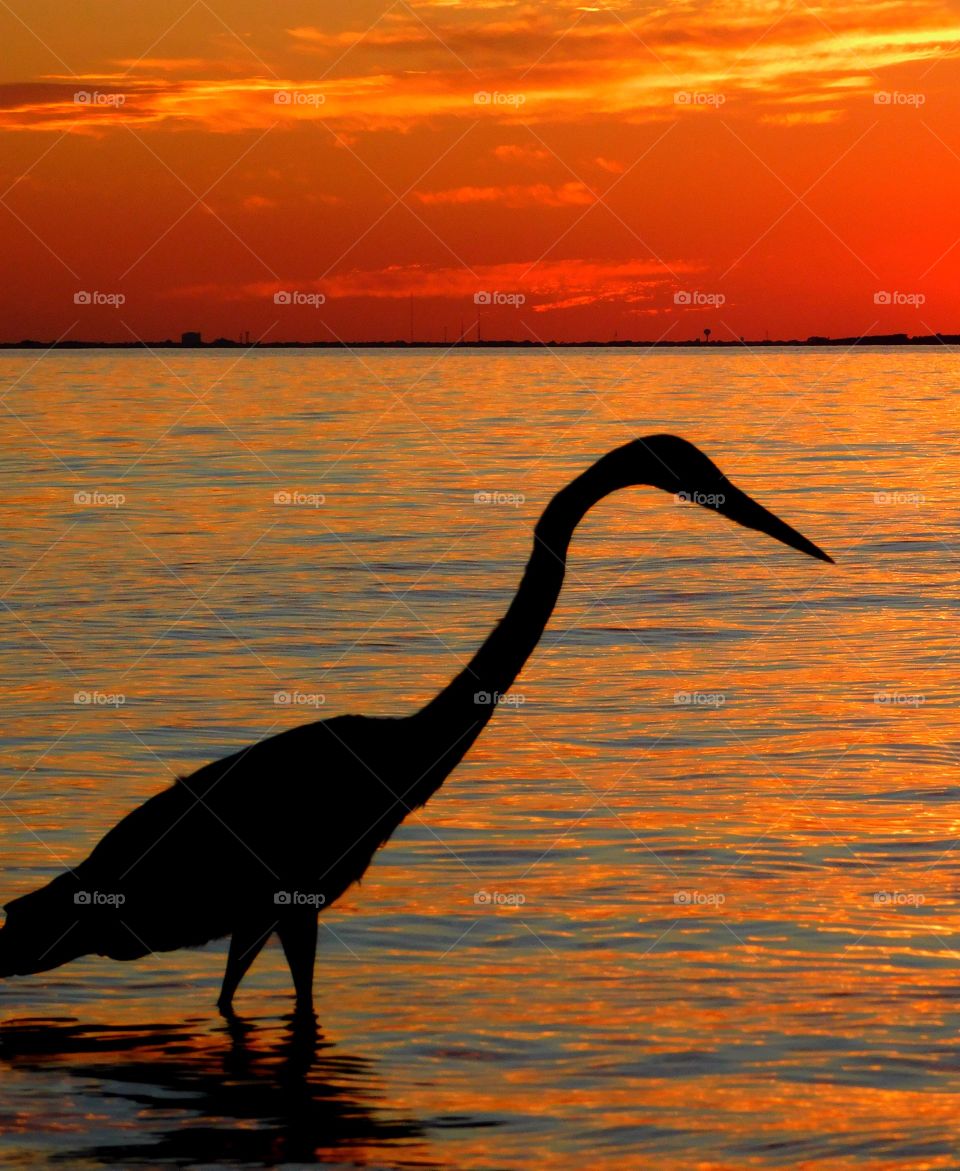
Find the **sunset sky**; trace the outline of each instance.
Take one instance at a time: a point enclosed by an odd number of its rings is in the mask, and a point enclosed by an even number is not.
[[[960,331],[960,4],[926,0],[817,4],[760,0],[588,6],[559,0],[314,3],[88,3],[6,0],[0,6],[0,172],[3,272],[2,341],[35,338],[161,339],[199,328],[205,337],[393,339],[443,340],[479,323],[485,339],[682,338],[711,329],[714,337]]]

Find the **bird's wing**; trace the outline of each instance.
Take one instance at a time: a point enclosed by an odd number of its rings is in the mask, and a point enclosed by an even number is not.
[[[73,945],[121,959],[201,943],[231,933],[239,916],[269,917],[278,913],[284,894],[314,894],[318,907],[331,903],[363,870],[405,812],[381,777],[398,755],[388,742],[400,722],[349,716],[294,728],[203,767],[147,800],[110,829],[83,862],[42,889],[7,904],[8,924],[43,915],[52,925],[79,923]]]

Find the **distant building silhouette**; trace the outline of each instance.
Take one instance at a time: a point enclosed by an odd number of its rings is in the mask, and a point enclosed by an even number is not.
[[[186,331],[181,334],[180,345],[186,347],[203,345],[201,331]]]

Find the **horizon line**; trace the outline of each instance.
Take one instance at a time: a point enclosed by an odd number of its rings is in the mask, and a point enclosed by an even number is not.
[[[889,345],[893,346],[960,345],[960,333],[937,333],[911,336],[905,333],[852,335],[844,337],[812,335],[805,338],[761,339],[732,338],[711,340],[698,337],[682,340],[659,340],[622,339],[566,341],[530,339],[434,340],[393,339],[357,341],[335,340],[245,341],[223,337],[204,342],[201,333],[183,334],[180,339],[140,340],[59,339],[51,341],[28,339],[0,343],[0,349],[200,349],[282,349],[301,348],[334,349],[386,348],[409,349],[480,349],[503,348],[530,349],[557,348],[754,348],[775,346],[813,348],[831,346]]]

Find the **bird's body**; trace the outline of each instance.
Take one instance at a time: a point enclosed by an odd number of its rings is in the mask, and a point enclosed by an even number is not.
[[[85,860],[44,887],[9,903],[4,931],[21,935],[20,966],[25,972],[49,969],[86,953],[127,961],[152,953],[197,946],[242,931],[245,938],[264,942],[273,931],[297,932],[362,876],[373,856],[413,808],[427,800],[432,761],[422,759],[414,742],[416,717],[393,719],[346,715],[293,728],[205,766],[147,800],[114,825]],[[30,934],[35,945],[23,946]]]
[[[830,560],[819,549],[735,488],[697,448],[672,436],[653,436],[609,453],[554,497],[537,524],[533,553],[509,610],[466,667],[425,707],[408,717],[380,718],[346,715],[293,728],[205,766],[146,801],[112,828],[83,862],[40,889],[10,902],[0,938],[0,977],[44,971],[89,953],[124,961],[230,936],[231,942],[220,1005],[227,1012],[238,983],[269,936],[276,931],[289,961],[300,1010],[312,1010],[312,976],[318,915],[362,876],[374,855],[411,811],[424,803],[468,751],[539,640],[562,586],[568,544],[578,522],[594,503],[616,489],[642,483],[714,501],[708,506],[823,560]]]

